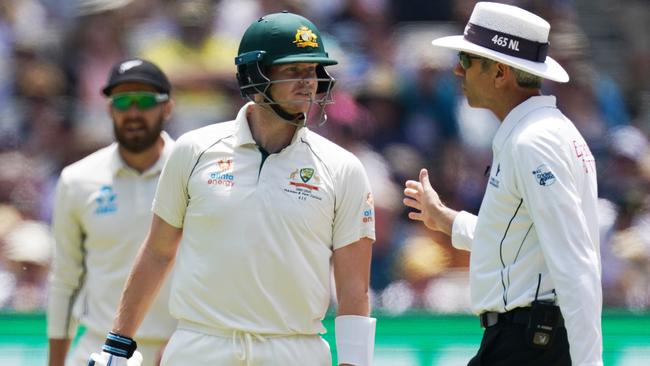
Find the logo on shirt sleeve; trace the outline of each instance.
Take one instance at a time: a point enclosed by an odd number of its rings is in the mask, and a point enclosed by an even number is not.
[[[366,197],[366,205],[370,207],[364,209],[363,214],[362,222],[365,223],[370,223],[374,221],[374,198],[372,194],[373,193],[368,193]]]
[[[535,178],[537,182],[540,186],[550,186],[555,182],[556,178],[554,174],[546,164],[543,164],[538,167],[532,173]]]

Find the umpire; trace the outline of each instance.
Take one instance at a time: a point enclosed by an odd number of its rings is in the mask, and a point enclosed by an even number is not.
[[[595,163],[589,148],[573,123],[558,110],[554,96],[542,96],[540,90],[542,79],[566,83],[570,78],[556,61],[547,56],[550,25],[543,19],[517,7],[496,3],[478,2],[462,35],[433,40],[434,45],[459,51],[459,63],[453,72],[462,79],[462,88],[471,107],[490,109],[502,122],[493,140],[493,159],[486,191],[478,216],[463,211],[457,212],[445,206],[430,183],[426,169],[421,170],[419,181],[406,181],[404,204],[417,210],[408,214],[411,219],[421,221],[429,228],[450,235],[454,248],[471,251],[470,276],[472,310],[479,315],[485,331],[477,355],[469,362],[469,366],[494,365],[602,365],[601,309],[602,303],[597,208],[597,191]]]

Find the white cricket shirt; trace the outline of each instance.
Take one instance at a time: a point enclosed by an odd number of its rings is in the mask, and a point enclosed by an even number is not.
[[[534,299],[540,274],[539,299],[554,299],[554,289],[567,327],[571,357],[574,365],[602,365],[601,309],[602,305],[600,254],[599,247],[597,188],[594,158],[584,140],[572,123],[558,110],[553,96],[537,96],[527,100],[512,110],[503,121],[493,140],[493,158],[487,189],[477,217],[466,212],[460,212],[453,224],[452,241],[455,248],[471,250],[470,267],[470,284],[473,311],[478,314],[487,311],[503,312],[519,307],[529,306]]]
[[[315,334],[324,331],[321,321],[327,310],[330,298],[330,261],[333,251],[366,237],[374,239],[374,211],[369,182],[360,161],[349,152],[304,127],[297,130],[290,145],[262,161],[262,155],[252,137],[246,116],[250,102],[240,110],[235,120],[212,125],[187,133],[179,138],[174,151],[163,171],[154,202],[154,212],[173,227],[184,228],[172,280],[171,313],[180,320],[218,329],[232,329],[261,334]]]
[[[173,148],[174,141],[163,131],[165,145],[161,158],[148,170],[141,174],[125,164],[119,154],[116,142],[65,168],[62,172],[58,183],[54,210],[53,229],[56,241],[56,249],[50,279],[50,284],[47,322],[49,338],[65,338],[72,337],[76,328],[75,317],[91,331],[102,334],[109,332],[123,288],[138,251],[145,238],[152,220],[151,205],[160,173]],[[135,338],[164,339],[170,336],[176,324],[168,310],[169,286],[165,285],[156,299],[137,333]]]

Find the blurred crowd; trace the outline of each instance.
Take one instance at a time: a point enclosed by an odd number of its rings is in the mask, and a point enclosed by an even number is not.
[[[139,56],[155,62],[171,77],[177,109],[166,129],[174,137],[200,126],[232,119],[245,100],[240,96],[235,77],[234,57],[245,27],[263,14],[285,10],[305,15],[320,27],[330,55],[340,63],[328,69],[337,80],[333,105],[327,106],[328,122],[310,127],[356,154],[366,167],[375,193],[377,240],[374,246],[371,282],[373,308],[397,314],[413,308],[437,312],[469,311],[468,254],[441,244],[420,224],[409,221],[402,203],[403,181],[417,177],[420,168],[428,167],[434,186],[448,206],[477,213],[486,183],[485,170],[491,159],[491,139],[500,123],[487,111],[468,107],[452,69],[458,60],[455,54],[430,46],[433,37],[461,32],[476,1],[472,0],[214,0],[0,0],[0,310],[42,311],[47,294],[46,281],[54,244],[49,228],[54,188],[61,168],[112,142],[113,134],[106,103],[100,92],[112,64],[126,57]],[[572,79],[568,84],[544,83],[544,93],[557,95],[559,108],[573,121],[589,143],[598,165],[604,306],[646,310],[650,303],[650,5],[646,0],[505,0],[541,15],[551,23],[551,55],[567,69]]]

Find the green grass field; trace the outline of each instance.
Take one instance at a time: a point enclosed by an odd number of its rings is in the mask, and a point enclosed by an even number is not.
[[[439,315],[424,313],[411,313],[395,317],[387,316],[378,316],[375,361],[375,366],[464,366],[477,349],[480,341],[481,333],[476,317],[469,315]],[[606,366],[650,366],[650,312],[634,313],[623,311],[608,310],[604,313],[603,322],[604,346],[604,360]],[[43,313],[31,314],[0,313],[0,366],[36,366],[45,365],[47,352],[45,317]],[[331,331],[324,335],[334,350],[333,319],[328,316],[324,325]]]

